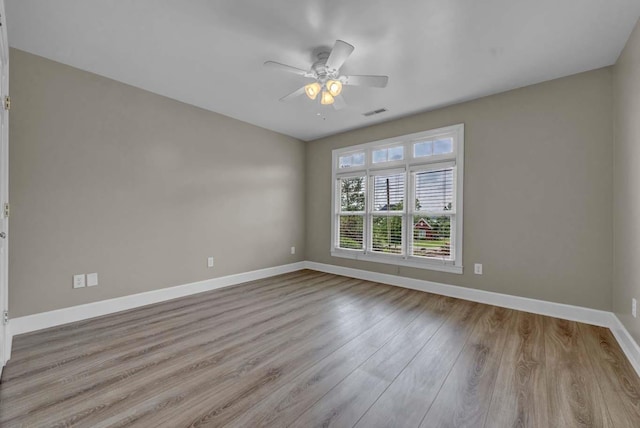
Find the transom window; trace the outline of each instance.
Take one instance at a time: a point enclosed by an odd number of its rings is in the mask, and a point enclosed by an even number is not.
[[[464,125],[453,126],[345,148],[333,151],[333,179],[335,184],[333,192],[333,219],[331,252],[333,256],[350,258],[458,273],[462,273],[462,202]]]

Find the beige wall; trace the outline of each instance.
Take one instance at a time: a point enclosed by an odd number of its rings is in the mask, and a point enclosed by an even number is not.
[[[639,21],[614,69],[614,132],[615,136],[614,155],[614,252],[613,309],[636,341],[640,344],[640,318],[636,319],[631,316],[631,298],[640,299],[640,23]]]
[[[536,85],[310,142],[307,147],[307,260],[399,275],[515,295],[606,310],[611,310],[612,249],[612,87],[611,68],[606,68]],[[331,193],[331,149],[440,127],[458,123],[465,123],[464,274],[459,275],[330,257]],[[484,263],[484,276],[473,275],[473,263]]]
[[[601,309],[611,310],[613,178],[612,165],[612,71],[609,67],[310,142],[306,143],[13,49],[11,53],[11,87],[14,104],[11,115],[10,187],[12,206],[10,253],[10,306],[13,317],[301,260],[320,262]],[[465,123],[465,209],[464,276],[330,257],[331,149],[458,123]],[[76,290],[70,288],[73,273],[99,272],[100,286]],[[473,275],[472,263],[484,263],[484,276]],[[206,269],[206,256],[216,256],[216,269]],[[294,257],[289,254],[291,244],[299,249]],[[622,74],[622,60],[615,73]]]
[[[304,142],[272,132],[17,50],[11,50],[11,91],[13,101],[10,122],[10,192],[11,196],[9,302],[12,317],[19,316],[221,276],[304,260]],[[100,284],[96,287],[72,290],[72,274],[99,272]],[[216,268],[206,268],[206,256],[215,256]],[[295,256],[289,255],[292,244],[299,250]]]

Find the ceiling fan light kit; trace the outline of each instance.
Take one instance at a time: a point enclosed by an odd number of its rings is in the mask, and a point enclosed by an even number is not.
[[[304,86],[305,93],[310,100],[315,100],[320,92],[323,92],[320,100],[322,105],[328,105],[333,104],[334,98],[340,94],[342,90],[342,83],[337,80],[329,80],[323,86],[318,82],[314,82]]]
[[[304,87],[306,95],[312,100],[316,99],[321,90],[321,86],[318,82],[314,82],[310,84],[309,84]]]
[[[323,105],[330,105],[334,103],[334,98],[329,92],[325,91],[322,92],[321,103]]]
[[[326,84],[327,89],[329,93],[333,96],[337,96],[341,93],[342,89],[342,82],[338,80],[329,80]]]
[[[265,66],[303,76],[315,80],[280,99],[284,103],[304,93],[309,99],[314,100],[320,95],[320,104],[325,105],[333,105],[337,111],[347,106],[344,100],[340,95],[344,86],[363,86],[385,88],[388,82],[388,76],[340,75],[340,69],[346,60],[354,50],[353,46],[341,40],[336,40],[333,49],[329,52],[321,52],[317,54],[317,59],[308,71],[272,61],[264,62]]]

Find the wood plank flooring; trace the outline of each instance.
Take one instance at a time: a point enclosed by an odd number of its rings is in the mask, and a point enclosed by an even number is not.
[[[0,391],[0,427],[76,426],[81,427],[360,427],[640,427],[640,380],[607,329],[349,278],[305,270],[16,337],[12,357],[4,371]]]

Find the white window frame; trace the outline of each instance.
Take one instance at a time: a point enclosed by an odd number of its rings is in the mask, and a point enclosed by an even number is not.
[[[464,123],[441,128],[333,150],[332,157],[331,252],[331,256],[439,271],[459,274],[463,274],[463,207],[464,141]],[[455,226],[451,232],[451,237],[453,260],[443,260],[413,256],[408,254],[413,236],[413,207],[408,202],[414,193],[414,172],[437,169],[450,166],[454,167],[455,217]],[[405,172],[405,206],[403,214],[403,255],[375,253],[371,249],[372,236],[369,230],[370,219],[373,214],[373,202],[371,196],[373,189],[370,184],[374,175]],[[340,195],[339,178],[364,176],[366,182],[363,242],[365,246],[364,250],[339,248],[339,234]],[[426,140],[434,140],[440,138],[453,138],[453,153],[417,157],[413,157],[413,144]],[[404,145],[404,160],[372,163],[372,152],[377,149],[393,147]],[[344,168],[338,168],[339,157],[358,152],[365,152],[365,162],[363,166]]]

